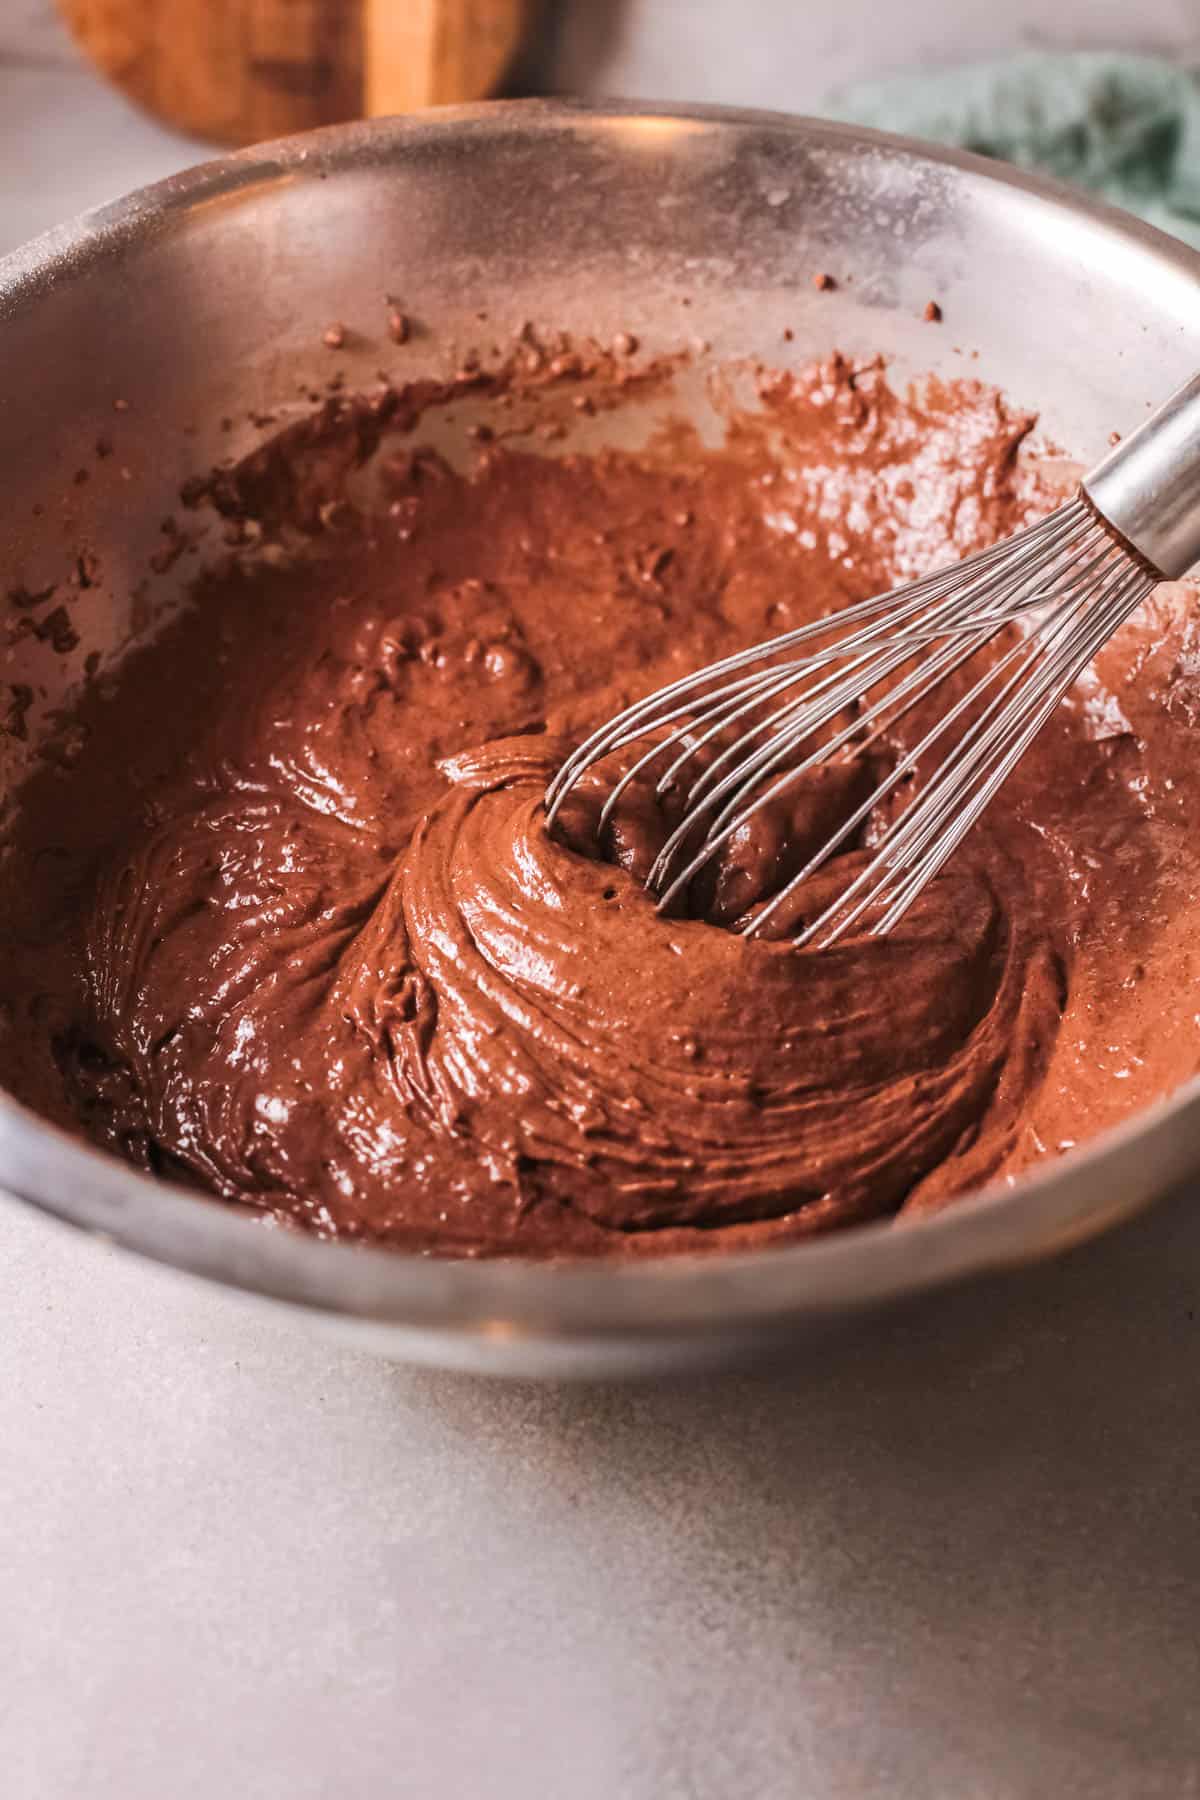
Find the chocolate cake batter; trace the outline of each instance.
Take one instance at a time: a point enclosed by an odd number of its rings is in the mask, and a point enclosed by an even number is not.
[[[548,838],[540,798],[566,748],[630,699],[717,657],[986,544],[1054,503],[1054,485],[1021,450],[1033,422],[976,384],[900,399],[877,367],[839,359],[764,387],[762,415],[735,425],[720,451],[678,433],[656,451],[551,457],[484,425],[476,466],[458,470],[420,444],[422,399],[335,404],[207,491],[251,548],[203,581],[188,612],[79,707],[88,753],[67,772],[51,762],[30,783],[2,869],[0,979],[10,1002],[0,1077],[33,1105],[155,1171],[316,1234],[457,1254],[659,1252],[785,1240],[882,1215],[925,1211],[1085,1138],[1191,1075],[1200,1059],[1200,977],[1194,939],[1200,635],[1189,589],[1163,589],[1057,716],[961,852],[888,941],[854,936],[828,952],[744,939],[731,930],[856,800],[861,773],[837,768],[744,834],[676,918],[659,917],[636,878],[668,824],[643,789],[597,842],[595,778]],[[355,491],[354,472],[396,426],[407,435],[384,445],[382,500]]]

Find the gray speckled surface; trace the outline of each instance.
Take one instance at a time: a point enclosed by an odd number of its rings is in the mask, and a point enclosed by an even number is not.
[[[573,1800],[723,1800],[723,1796],[870,1795],[1036,1800],[1050,1794],[1174,1799],[1200,1791],[1200,1211],[1186,1198],[1065,1262],[877,1324],[794,1367],[646,1387],[534,1387],[402,1370],[330,1348],[280,1317],[119,1257],[15,1211],[0,1212],[5,1355],[0,1380],[0,1752],[7,1795],[202,1800],[215,1796],[572,1795]]]
[[[0,1787],[7,1800],[339,1800],[344,1796],[559,1796],[585,1800],[787,1800],[800,1796],[1041,1800],[1048,1795],[1174,1800],[1200,1793],[1200,1207],[1192,1194],[1063,1263],[878,1322],[788,1368],[652,1387],[508,1386],[397,1369],[331,1347],[292,1320],[129,1261],[10,1206],[0,1210]],[[138,119],[79,74],[37,0],[0,0],[0,236],[4,246],[84,204],[194,159],[193,147]],[[780,75],[755,89],[746,59],[714,62],[716,0],[695,0],[687,60],[674,73],[694,93],[780,101]],[[679,0],[639,0],[605,53],[596,86],[661,87],[652,52]],[[1184,40],[1188,0],[1146,0],[1136,22],[1145,42]],[[995,37],[994,9],[964,3],[954,11],[965,49]],[[777,0],[747,0],[738,24],[790,14]],[[942,43],[946,9],[927,0],[912,13]],[[1088,13],[1089,0],[1055,9],[1056,32]],[[1009,21],[1018,36],[1042,9],[1020,0]],[[832,5],[814,44],[845,23]]]

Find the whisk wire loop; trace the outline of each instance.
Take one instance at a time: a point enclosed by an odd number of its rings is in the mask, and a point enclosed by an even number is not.
[[[603,828],[631,785],[659,770],[654,793],[677,797],[677,817],[649,871],[646,884],[664,908],[755,818],[823,765],[888,754],[889,767],[789,880],[741,926],[746,935],[757,935],[843,847],[851,846],[908,780],[915,792],[886,824],[848,885],[796,932],[795,944],[828,946],[861,924],[877,936],[893,930],[971,829],[1096,653],[1155,585],[1156,575],[1105,523],[1082,493],[1027,529],[954,565],[730,655],[633,703],[589,736],[563,764],[545,794],[548,828],[579,779],[610,756],[646,745],[614,781],[600,814]],[[964,669],[969,679],[931,724],[916,709]],[[897,727],[916,713],[916,743],[906,742]],[[927,773],[924,765],[941,743],[941,760]],[[987,657],[972,680],[967,665]]]

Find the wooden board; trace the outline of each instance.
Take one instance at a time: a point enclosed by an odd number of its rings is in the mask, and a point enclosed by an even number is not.
[[[363,115],[409,110],[425,105],[482,98],[502,81],[530,17],[530,0],[59,0],[74,35],[101,70],[138,104],[180,129],[223,143],[246,143]]]
[[[368,50],[365,66],[365,111],[371,115],[405,112],[425,105],[457,102],[480,98],[495,90],[513,60],[528,22],[526,0],[364,0],[365,37]]]

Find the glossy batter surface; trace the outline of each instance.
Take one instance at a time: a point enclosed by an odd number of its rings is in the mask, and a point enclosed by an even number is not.
[[[1164,590],[1057,717],[962,852],[887,942],[858,936],[825,953],[747,940],[726,928],[773,891],[855,800],[862,774],[839,769],[761,822],[692,895],[689,917],[660,918],[635,878],[667,824],[643,792],[596,843],[597,790],[584,790],[551,842],[540,797],[565,748],[626,701],[709,660],[969,551],[1050,506],[1056,496],[1019,452],[1032,422],[975,385],[899,400],[876,369],[833,361],[763,394],[771,432],[747,423],[717,452],[679,438],[668,454],[550,457],[494,444],[465,472],[408,445],[388,463],[385,500],[361,513],[328,495],[366,448],[359,420],[330,418],[227,487],[227,512],[281,515],[309,535],[300,553],[241,561],[206,580],[191,611],[80,709],[89,754],[68,773],[50,767],[33,782],[3,867],[1,975],[10,1003],[0,1073],[25,1099],[148,1167],[315,1232],[459,1254],[664,1251],[781,1240],[888,1213],[931,1208],[1084,1138],[1193,1073],[1200,1055],[1195,919],[1200,666],[1190,590]]]

